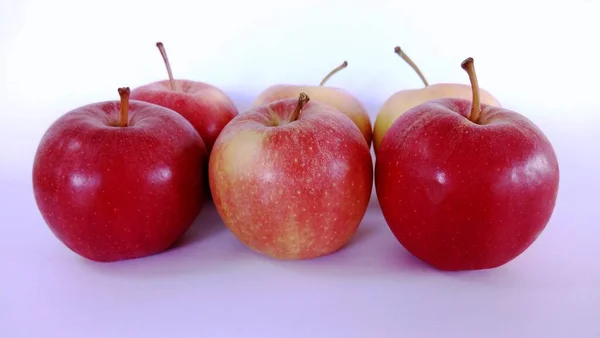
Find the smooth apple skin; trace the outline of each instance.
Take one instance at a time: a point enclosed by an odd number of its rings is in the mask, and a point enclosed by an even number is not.
[[[238,110],[232,100],[220,89],[212,85],[201,82],[188,80],[176,80],[177,86],[177,91],[170,90],[170,80],[162,80],[138,87],[132,90],[130,96],[131,100],[138,100],[156,104],[165,107],[169,108],[179,113],[187,119],[194,127],[201,136],[209,153],[212,149],[214,142],[225,125],[238,114]]]
[[[258,95],[252,106],[255,107],[279,100],[291,98],[297,98],[302,91],[310,97],[313,102],[318,101],[322,103],[328,104],[345,114],[354,122],[361,132],[370,148],[373,137],[373,129],[368,112],[364,106],[357,98],[347,91],[340,88],[321,86],[282,85],[281,85],[275,85],[266,89]]]
[[[111,101],[88,105],[68,112],[52,124],[43,137],[36,152],[33,168],[33,186],[35,199],[43,218],[55,236],[74,252],[93,261],[108,262],[143,257],[161,252],[172,246],[188,229],[203,207],[204,201],[202,174],[207,166],[208,154],[202,139],[189,123],[174,111],[148,103],[131,100],[129,108],[129,127],[114,127],[110,121],[118,121],[120,103]]]
[[[393,125],[384,139],[377,159],[375,172],[376,192],[386,222],[398,241],[411,253],[425,262],[441,270],[473,270],[493,268],[506,264],[524,252],[536,239],[547,225],[555,206],[559,183],[559,166],[552,145],[540,129],[524,116],[506,109],[483,105],[480,125],[468,120],[471,104],[469,100],[451,99],[440,99],[420,105],[403,114]]]
[[[431,100],[435,100],[445,98],[456,98],[460,99],[471,100],[473,96],[471,86],[463,84],[457,84],[441,83],[439,84],[434,84],[424,88],[399,91],[388,98],[381,107],[377,115],[373,128],[373,147],[376,154],[379,149],[383,138],[391,126],[400,115],[412,108]],[[501,103],[491,93],[481,88],[479,90],[481,102],[485,104],[494,106],[501,107]]]
[[[311,101],[306,104],[298,120],[275,126],[273,118],[285,120],[297,104],[298,99],[285,99],[254,108],[232,120],[224,129],[218,138],[211,154],[209,169],[209,179],[215,205],[225,224],[240,241],[251,249],[277,259],[310,259],[330,254],[344,247],[351,239],[362,220],[369,204],[373,182],[373,169],[370,151],[360,132],[348,117],[328,105]]]

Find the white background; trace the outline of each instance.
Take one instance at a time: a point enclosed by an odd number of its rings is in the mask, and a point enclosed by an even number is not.
[[[34,1],[0,0],[0,193],[0,230],[0,268],[8,267],[7,277],[0,278],[0,337],[18,337],[17,330],[3,336],[3,324],[18,324],[42,335],[48,326],[56,328],[78,315],[61,337],[81,337],[98,303],[117,316],[134,316],[128,330],[149,338],[152,333],[168,335],[173,325],[182,328],[198,321],[217,337],[216,319],[230,316],[241,331],[260,321],[260,308],[286,314],[285,284],[290,277],[300,284],[304,275],[310,283],[319,283],[328,271],[329,283],[296,292],[309,300],[320,290],[329,290],[338,301],[303,303],[305,319],[298,328],[298,338],[314,334],[363,337],[399,336],[402,332],[441,334],[452,327],[457,337],[489,337],[496,328],[498,337],[590,337],[599,332],[597,321],[600,316],[600,262],[598,221],[593,212],[598,209],[600,125],[600,1],[587,0],[535,1],[326,1],[322,0],[186,1]],[[176,77],[209,82],[225,90],[243,112],[260,91],[275,83],[318,84],[324,75],[346,59],[350,65],[327,83],[353,92],[367,106],[373,123],[383,101],[396,91],[423,86],[418,77],[393,51],[398,44],[420,67],[430,82],[469,82],[459,63],[468,56],[474,57],[480,85],[494,94],[504,106],[526,115],[543,129],[555,146],[561,166],[561,185],[555,220],[531,249],[508,267],[491,273],[453,277],[432,272],[409,275],[400,287],[385,278],[386,263],[376,264],[377,252],[363,262],[376,267],[384,280],[375,282],[363,276],[342,293],[334,272],[304,266],[300,271],[249,258],[226,278],[216,272],[205,279],[153,279],[137,273],[149,265],[123,265],[136,268],[91,268],[77,260],[46,230],[32,201],[30,180],[33,155],[43,133],[57,117],[76,107],[93,102],[117,99],[117,87],[135,87],[167,76],[155,43],[159,40],[165,44]],[[218,299],[210,293],[179,314],[166,297],[180,301],[194,296],[185,287],[201,285],[206,280],[229,287],[233,295],[252,297],[238,281],[256,275],[253,286],[280,280],[279,299],[261,299],[259,308],[220,308],[222,316],[194,315],[205,299]],[[144,312],[145,294],[166,295],[161,304],[184,318],[155,331],[142,323],[167,319]],[[353,301],[344,292],[354,294],[365,305],[354,312],[368,314],[367,322],[353,321],[328,329],[315,310],[335,312],[340,306],[351,319]],[[293,337],[281,323],[292,323],[292,317],[279,318],[262,326],[263,334]],[[213,242],[215,252],[233,255],[243,251],[226,251],[237,242],[223,233]],[[95,332],[99,338],[124,332],[106,318],[98,317],[107,330]],[[381,247],[396,245],[384,230],[374,237]],[[337,257],[378,249],[365,244]],[[168,254],[151,261],[158,266],[172,266]],[[107,305],[112,292],[129,301]],[[382,222],[380,216],[371,215],[368,222]],[[183,256],[182,269],[193,261]],[[61,286],[77,290],[69,295]],[[270,275],[294,270],[292,275]],[[250,322],[238,321],[249,313]],[[376,292],[376,300],[363,291]],[[321,331],[311,324],[319,320]],[[179,290],[166,288],[173,282]],[[377,331],[368,322],[377,322]],[[395,331],[400,322],[404,331]]]
[[[32,1],[2,0],[0,10],[0,90],[2,141],[0,151],[3,172],[29,166],[38,141],[49,124],[66,111],[87,103],[117,98],[116,88],[123,85],[133,87],[167,77],[154,42],[164,41],[175,76],[208,82],[219,86],[232,96],[242,111],[263,88],[276,83],[318,83],[325,74],[344,60],[348,60],[350,66],[330,80],[329,85],[343,87],[355,93],[367,106],[373,117],[385,99],[398,90],[422,86],[419,78],[392,51],[399,44],[420,67],[430,82],[469,82],[459,63],[466,57],[474,56],[481,86],[491,91],[505,105],[535,120],[538,114],[557,121],[576,134],[597,120],[599,106],[600,51],[598,41],[600,30],[600,1],[585,0],[537,1],[327,1],[323,0],[187,1]]]

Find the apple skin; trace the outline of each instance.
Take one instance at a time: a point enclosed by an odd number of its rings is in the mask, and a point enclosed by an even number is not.
[[[152,103],[169,108],[177,112],[187,119],[194,127],[202,138],[209,153],[212,149],[214,143],[218,135],[226,124],[238,114],[238,110],[232,100],[220,89],[212,85],[201,82],[188,80],[176,79],[176,90],[171,90],[169,80],[158,81],[132,89],[130,96],[131,100],[138,100]]]
[[[32,175],[35,200],[43,218],[56,237],[70,249],[81,256],[94,261],[109,262],[144,257],[164,251],[170,247],[186,232],[198,215],[204,204],[203,172],[207,166],[208,154],[202,139],[189,122],[172,110],[149,103],[131,100],[129,104],[129,127],[116,126],[120,113],[120,103],[116,101],[99,102],[75,109],[63,115],[49,127],[41,140],[35,156]]]
[[[249,248],[276,259],[294,260],[315,258],[335,252],[345,246],[351,239],[365,215],[370,199],[373,182],[373,166],[370,150],[360,132],[348,117],[331,106],[311,100],[307,103],[296,121],[288,122],[299,99],[284,99],[253,108],[235,118],[225,127],[215,143],[209,165],[209,177],[214,203],[225,224],[238,239]]]
[[[405,112],[412,108],[428,101],[446,98],[452,98],[472,100],[472,90],[470,85],[451,83],[440,83],[427,86],[423,88],[398,91],[387,99],[382,106],[377,114],[373,128],[373,147],[376,154],[377,154],[384,136],[397,118]],[[501,107],[501,103],[490,93],[480,87],[479,91],[481,103],[494,106]]]
[[[438,99],[414,107],[398,118],[384,138],[376,162],[375,176],[376,192],[385,220],[398,241],[412,254],[437,269],[451,271],[489,269],[506,264],[526,250],[542,232],[553,213],[559,187],[559,167],[553,147],[541,130],[524,116],[509,110],[482,104],[482,114],[477,124],[468,120],[472,101],[457,99]]]
[[[339,88],[325,86],[295,85],[288,85],[282,84],[269,87],[259,94],[253,103],[253,108],[262,105],[278,100],[292,98],[296,99],[302,91],[310,97],[313,102],[318,101],[322,103],[328,104],[345,114],[354,122],[359,129],[370,148],[373,136],[372,126],[368,112],[362,103],[354,96],[349,92],[343,89]]]

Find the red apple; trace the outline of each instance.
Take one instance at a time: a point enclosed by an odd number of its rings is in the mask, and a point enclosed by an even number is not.
[[[309,259],[333,253],[347,244],[357,229],[366,211],[372,190],[373,168],[369,147],[351,119],[338,110],[323,103],[310,101],[306,93],[301,93],[297,99],[283,99],[253,108],[247,112],[236,117],[225,127],[215,143],[209,165],[209,179],[215,205],[225,224],[240,241],[251,249],[276,259]]]
[[[128,99],[129,88],[120,88],[121,101],[110,101],[91,104],[70,111],[53,123],[42,138],[36,153],[33,168],[33,186],[35,199],[45,222],[58,239],[74,252],[90,260],[106,262],[137,258],[162,252],[172,246],[187,230],[200,212],[204,202],[204,183],[202,179],[208,158],[207,150],[201,138],[188,121],[172,110],[153,104]]]
[[[221,90],[213,85],[196,81],[174,79],[168,58],[163,44],[158,41],[157,46],[163,58],[168,74],[169,79],[152,83],[133,89],[131,93],[131,99],[149,102],[169,108],[184,116],[194,127],[203,139],[209,153],[218,135],[222,129],[238,112],[236,107],[230,98]]]
[[[553,212],[557,196],[559,181],[559,167],[553,147],[542,131],[531,121],[519,113],[506,109],[480,103],[478,85],[472,58],[467,58],[462,65],[469,75],[471,81],[473,97],[472,101],[456,98],[437,99],[418,105],[400,116],[385,135],[376,159],[375,179],[377,196],[386,221],[396,238],[410,253],[436,268],[443,270],[472,270],[494,268],[506,264],[524,252],[536,239],[546,226]]]

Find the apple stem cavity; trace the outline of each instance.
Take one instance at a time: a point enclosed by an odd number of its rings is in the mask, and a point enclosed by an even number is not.
[[[299,95],[297,104],[291,116],[290,121],[290,122],[295,121],[298,119],[303,108],[310,99],[306,93],[302,92]]]
[[[326,75],[320,83],[319,86],[324,86],[327,81],[335,74],[348,66],[348,62],[346,61],[344,61],[341,65],[332,70],[331,72]]]
[[[475,70],[473,58],[469,57],[462,62],[461,66],[468,74],[472,89],[472,93],[473,95],[471,112],[469,118],[470,121],[477,123],[479,119],[481,111],[480,95],[478,81]]]
[[[397,54],[415,71],[422,81],[424,83],[425,87],[429,86],[428,82],[423,74],[418,67],[399,46],[396,46],[394,50],[396,54]]]
[[[127,127],[128,125],[128,116],[129,104],[130,88],[128,87],[121,87],[123,88],[118,88],[118,92],[120,97],[120,119],[119,126],[122,127]]]
[[[156,45],[159,50],[161,54],[167,70],[170,83],[170,86],[171,90],[175,91],[176,90],[175,86],[175,82],[170,64],[166,51],[162,42],[157,42]]]

